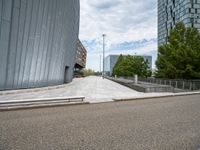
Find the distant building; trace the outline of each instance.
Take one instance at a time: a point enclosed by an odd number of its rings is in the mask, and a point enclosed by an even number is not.
[[[105,73],[110,76],[111,74],[112,76],[112,72],[114,67],[117,62],[118,59],[120,55],[110,55],[106,57],[105,60],[105,64],[104,69],[105,67]],[[149,62],[149,67],[152,71],[152,56],[140,56],[142,57]],[[141,55],[139,55],[130,55],[132,56],[136,56],[134,57],[139,56]]]
[[[76,58],[75,67],[76,71],[78,68],[80,70],[86,67],[86,61],[87,55],[87,51],[83,45],[80,40],[78,40],[77,45]]]
[[[200,32],[200,0],[158,0],[158,46],[167,42],[167,37],[168,37],[171,30],[172,29],[173,29],[177,22],[181,22],[182,21],[185,25],[187,27],[194,27],[198,29]]]

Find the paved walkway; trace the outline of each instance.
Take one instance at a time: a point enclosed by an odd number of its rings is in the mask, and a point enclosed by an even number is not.
[[[0,92],[0,96],[0,101],[15,100],[33,99],[48,98],[60,97],[79,96],[85,96],[85,100],[90,102],[92,103],[105,102],[112,101],[112,99],[121,98],[131,98],[146,97],[153,96],[168,95],[171,93],[144,93],[138,92],[127,87],[121,85],[112,81],[106,79],[102,79],[101,77],[90,76],[92,77],[80,78],[78,78],[74,79],[71,83],[64,85],[56,89],[50,89],[48,90],[44,88],[40,88],[40,90],[39,91],[29,92],[31,91],[23,92],[27,90],[21,90],[17,91],[17,93],[13,94],[11,94],[1,95],[4,92]]]

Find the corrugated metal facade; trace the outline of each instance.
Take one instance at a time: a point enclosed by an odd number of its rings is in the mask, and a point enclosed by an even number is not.
[[[0,90],[39,87],[62,84],[62,83],[71,81],[73,76],[76,51],[76,44],[78,39],[79,25],[79,0],[0,0]]]

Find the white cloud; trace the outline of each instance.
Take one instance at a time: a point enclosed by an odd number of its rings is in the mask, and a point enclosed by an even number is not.
[[[87,67],[95,70],[99,70],[99,59],[94,59],[99,57],[100,53],[102,50],[102,39],[101,34],[106,33],[107,35],[106,40],[107,46],[107,50],[112,49],[111,45],[116,45],[121,43],[128,42],[140,41],[145,39],[148,41],[157,37],[157,5],[156,0],[116,0],[112,1],[108,0],[81,0],[81,8],[80,31],[80,37],[81,41],[89,42],[94,40],[96,41],[94,45],[87,44],[85,45],[87,50],[88,50]],[[135,52],[143,54],[147,53],[153,50],[157,50],[157,42],[152,42],[151,44],[147,44],[139,47],[133,51],[131,49],[129,50],[118,51],[112,50],[112,53],[135,53]]]

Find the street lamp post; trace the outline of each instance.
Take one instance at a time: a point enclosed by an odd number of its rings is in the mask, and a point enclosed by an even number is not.
[[[100,74],[101,72],[101,64],[102,60],[101,62],[102,59],[102,55],[100,55]]]
[[[105,72],[105,40],[106,34],[101,35],[103,36],[103,69],[102,76],[104,80]]]

